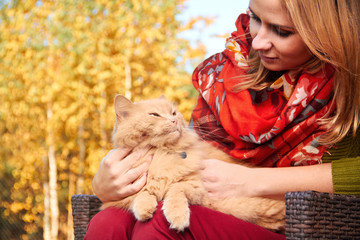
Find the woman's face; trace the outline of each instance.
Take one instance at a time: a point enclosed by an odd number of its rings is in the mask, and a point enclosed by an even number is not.
[[[311,58],[312,56],[310,52],[295,29],[287,13],[287,11],[282,4],[282,0],[250,0],[249,8],[251,12],[250,27],[250,33],[253,39],[252,44],[252,48],[257,51],[265,68],[272,71],[279,71],[293,69],[301,65]]]

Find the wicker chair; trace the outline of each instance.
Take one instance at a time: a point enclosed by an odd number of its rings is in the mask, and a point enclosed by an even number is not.
[[[346,195],[323,193],[312,191],[306,191],[304,192],[290,192],[285,194],[286,204],[286,235],[287,239],[360,239],[360,197]],[[94,195],[74,195],[71,200],[72,204],[74,227],[75,240],[83,239],[86,233],[88,223],[94,215],[98,212],[102,202]]]

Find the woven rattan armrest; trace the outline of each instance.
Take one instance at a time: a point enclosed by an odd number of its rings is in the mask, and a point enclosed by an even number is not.
[[[323,193],[311,191],[307,191],[303,192],[290,192],[285,194],[286,204],[286,233],[287,239],[360,239],[360,198],[358,197],[346,195]]]
[[[360,198],[353,196],[306,191],[304,192],[292,192],[286,193],[286,235],[287,239],[360,239]],[[85,236],[88,223],[94,215],[98,212],[102,202],[94,195],[74,195],[72,198],[72,208],[73,212],[75,240],[82,240]]]
[[[74,231],[75,240],[83,240],[86,233],[88,223],[94,215],[100,211],[101,201],[94,195],[88,195],[83,194],[79,195],[73,195],[71,199],[73,219]]]

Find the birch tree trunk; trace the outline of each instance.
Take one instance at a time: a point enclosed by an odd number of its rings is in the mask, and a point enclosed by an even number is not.
[[[46,240],[51,240],[51,236],[50,231],[51,227],[50,226],[50,201],[49,182],[49,171],[47,158],[45,155],[43,158],[43,162],[44,172],[43,170],[44,178],[43,188],[44,190],[44,209],[43,228],[43,239]]]
[[[81,194],[83,193],[84,181],[84,170],[85,164],[86,148],[84,138],[84,133],[85,129],[84,124],[84,117],[82,114],[81,109],[78,116],[80,118],[77,135],[78,143],[79,154],[78,157],[79,161],[78,172],[76,187],[76,192],[77,194]],[[85,102],[83,90],[82,89],[83,85],[83,81],[80,77],[79,79],[78,99],[79,103],[81,103]]]
[[[69,192],[68,203],[67,210],[68,208],[67,229],[67,240],[73,240],[74,238],[73,219],[72,211],[71,198],[75,193],[75,187],[76,177],[74,173],[70,170],[69,179]]]
[[[55,154],[54,139],[54,135],[53,130],[51,124],[53,114],[51,104],[48,104],[47,111],[47,115],[48,129],[47,133],[48,145],[48,150],[49,172],[49,181],[50,211],[51,215],[50,218],[51,228],[50,232],[51,236],[51,240],[57,240],[58,236],[59,222],[59,212],[57,192],[57,170]]]
[[[101,101],[102,99],[100,106],[100,120],[101,138],[101,146],[102,150],[105,150],[105,146],[107,142],[107,138],[106,127],[105,122],[106,124],[106,109],[107,97],[105,85],[105,82],[102,78],[100,81],[101,86],[103,86],[101,94]]]
[[[78,128],[78,137],[79,157],[79,167],[77,183],[77,188],[76,192],[77,194],[81,194],[83,193],[84,179],[84,174],[85,158],[86,150],[85,143],[83,135],[84,135],[84,123],[82,119],[81,121]]]

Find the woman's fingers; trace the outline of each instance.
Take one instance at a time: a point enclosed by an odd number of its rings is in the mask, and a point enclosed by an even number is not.
[[[212,159],[205,159],[207,160],[203,160],[201,163],[200,171],[203,182],[216,182],[218,181],[218,177],[217,173],[218,171],[218,167],[216,164],[218,160]]]
[[[112,150],[104,157],[96,174],[93,180],[93,189],[96,195],[104,202],[118,200],[122,199],[139,191],[146,183],[146,173],[149,167],[152,157],[153,156],[146,156],[149,150],[148,148],[141,149],[137,151],[133,152],[132,149],[126,148],[119,148]],[[136,162],[145,160],[143,163],[137,166]],[[149,159],[141,159],[145,157]]]
[[[146,154],[149,150],[149,148],[142,148],[135,152],[131,152],[131,153],[126,155],[119,159],[122,159],[122,164],[125,169],[131,169],[134,164],[140,159],[146,155]]]
[[[106,156],[102,159],[101,164],[102,165],[103,165],[107,168],[112,168],[114,165],[115,164],[123,159],[130,154],[130,153],[132,149],[128,148],[116,148],[118,149],[113,149],[108,152]]]
[[[138,192],[143,188],[146,183],[147,179],[147,175],[146,173],[141,176],[141,177],[136,179],[135,181],[130,184],[126,185],[124,188],[120,189],[120,192],[118,193],[120,197],[133,195],[134,194]]]
[[[119,183],[115,183],[116,186],[121,186],[123,187],[117,189],[117,194],[119,198],[123,198],[136,193],[141,190],[142,187],[146,184],[147,178],[147,172],[152,159],[152,155],[149,155],[147,161],[134,168],[129,169],[120,179],[119,177]]]
[[[134,168],[129,169],[126,174],[127,180],[128,183],[132,183],[147,172],[151,162],[152,158],[151,154],[146,161],[138,166]]]

